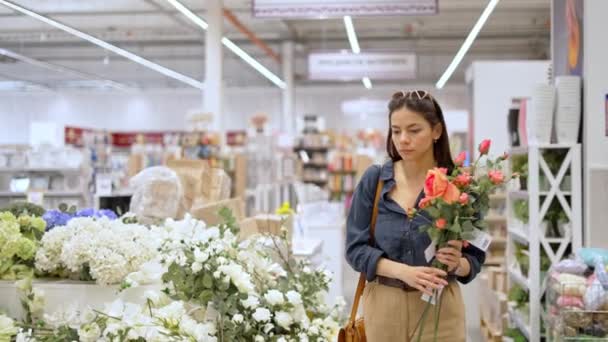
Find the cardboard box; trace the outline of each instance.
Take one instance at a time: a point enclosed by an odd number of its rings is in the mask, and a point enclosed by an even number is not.
[[[240,229],[239,240],[241,241],[249,237],[256,234],[260,231],[258,231],[257,223],[255,218],[250,217],[240,221],[239,223]]]
[[[242,199],[238,198],[230,199],[193,207],[191,213],[193,217],[204,221],[209,226],[214,226],[224,222],[219,215],[219,211],[224,207],[226,207],[232,211],[233,215],[239,223],[241,221],[245,218],[245,205]]]
[[[282,215],[273,215],[261,214],[255,216],[256,221],[259,233],[268,233],[276,235],[281,235],[281,228],[284,227],[287,231],[287,238],[290,242],[292,237],[293,232],[293,228],[294,216],[292,215],[280,216]]]

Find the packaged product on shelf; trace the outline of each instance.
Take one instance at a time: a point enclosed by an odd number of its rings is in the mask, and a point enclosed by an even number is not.
[[[218,214],[222,208],[229,208],[238,222],[243,220],[245,217],[245,205],[243,200],[239,198],[234,198],[200,205],[196,205],[191,209],[191,215],[195,218],[204,221],[207,226],[213,226],[224,222],[223,218]]]
[[[202,160],[172,160],[167,163],[168,167],[175,171],[180,179],[184,192],[183,198],[181,202],[180,217],[191,209],[196,199],[202,196],[204,174],[207,168],[207,163]]]
[[[231,188],[231,179],[223,169],[217,168],[207,168],[203,174],[202,191],[204,203],[216,202],[230,198]]]
[[[179,206],[183,196],[183,189],[178,175],[172,170],[166,167],[158,167],[147,168],[131,179],[130,186],[134,191],[131,201],[130,210],[138,216],[146,220],[153,221],[157,219],[176,218],[178,214]]]

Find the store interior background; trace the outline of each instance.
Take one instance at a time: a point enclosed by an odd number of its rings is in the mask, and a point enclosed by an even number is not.
[[[354,136],[361,130],[376,129],[385,132],[387,125],[387,113],[376,109],[363,113],[343,113],[342,102],[356,100],[388,101],[395,91],[415,89],[428,89],[443,107],[450,134],[466,133],[471,146],[477,146],[482,139],[492,138],[494,154],[509,150],[507,116],[512,98],[530,96],[535,85],[546,81],[552,71],[552,0],[502,0],[445,87],[436,90],[435,85],[487,3],[483,0],[439,1],[439,14],[430,16],[372,17],[353,17],[362,53],[390,51],[415,53],[417,62],[415,78],[393,80],[372,79],[373,87],[367,90],[359,80],[341,81],[307,80],[307,57],[312,51],[350,52],[350,47],[342,19],[305,20],[252,18],[250,0],[223,0],[223,6],[231,10],[245,26],[277,53],[293,54],[291,74],[294,78],[292,97],[288,96],[228,50],[223,50],[222,84],[222,112],[215,115],[214,127],[220,130],[249,130],[251,116],[263,112],[269,119],[264,132],[293,142],[298,135],[295,122],[304,115],[313,114],[323,118],[326,130]],[[206,111],[206,90],[195,89],[49,26],[0,6],[0,48],[134,87],[127,91],[108,89],[95,82],[74,82],[73,77],[0,56],[0,145],[47,143],[63,145],[65,126],[85,127],[116,132],[189,130],[188,116],[193,113]],[[205,33],[161,0],[129,0],[49,1],[23,0],[18,3],[198,80],[205,81]],[[608,150],[606,97],[608,93],[608,48],[604,42],[607,27],[608,0],[579,0],[584,3],[582,136],[583,178],[583,245],[591,247],[608,247],[608,230],[604,229],[608,216],[605,204],[608,200]],[[224,34],[279,76],[285,76],[285,67],[271,58],[228,22],[223,22]],[[470,342],[482,340],[479,324],[479,282],[464,286]],[[340,294],[351,300],[358,276],[341,259],[343,276]],[[189,0],[183,3],[205,18],[205,2]],[[292,101],[291,111],[285,114],[285,100]]]

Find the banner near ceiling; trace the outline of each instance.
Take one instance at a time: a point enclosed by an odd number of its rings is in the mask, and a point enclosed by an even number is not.
[[[325,1],[287,0],[253,0],[253,13],[255,17],[262,18],[320,18],[350,16],[376,16],[425,15],[433,15],[438,13],[438,0],[397,0],[393,1],[381,0],[329,0]]]
[[[362,53],[358,54],[344,53],[311,53],[308,57],[308,75],[310,80],[349,80],[360,79],[364,77],[380,80],[391,80],[412,79],[416,78],[416,54],[392,53]]]

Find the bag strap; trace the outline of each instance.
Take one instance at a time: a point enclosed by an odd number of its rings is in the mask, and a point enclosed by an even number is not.
[[[378,213],[378,203],[380,198],[380,194],[384,184],[383,180],[379,179],[376,190],[374,199],[374,203],[371,220],[370,227],[370,233],[369,244],[372,245],[374,244],[374,240],[375,226]],[[366,280],[365,274],[362,272],[360,276],[354,298],[354,302],[352,307],[349,321],[351,324],[355,322],[359,304],[360,298],[362,295],[365,286]]]

